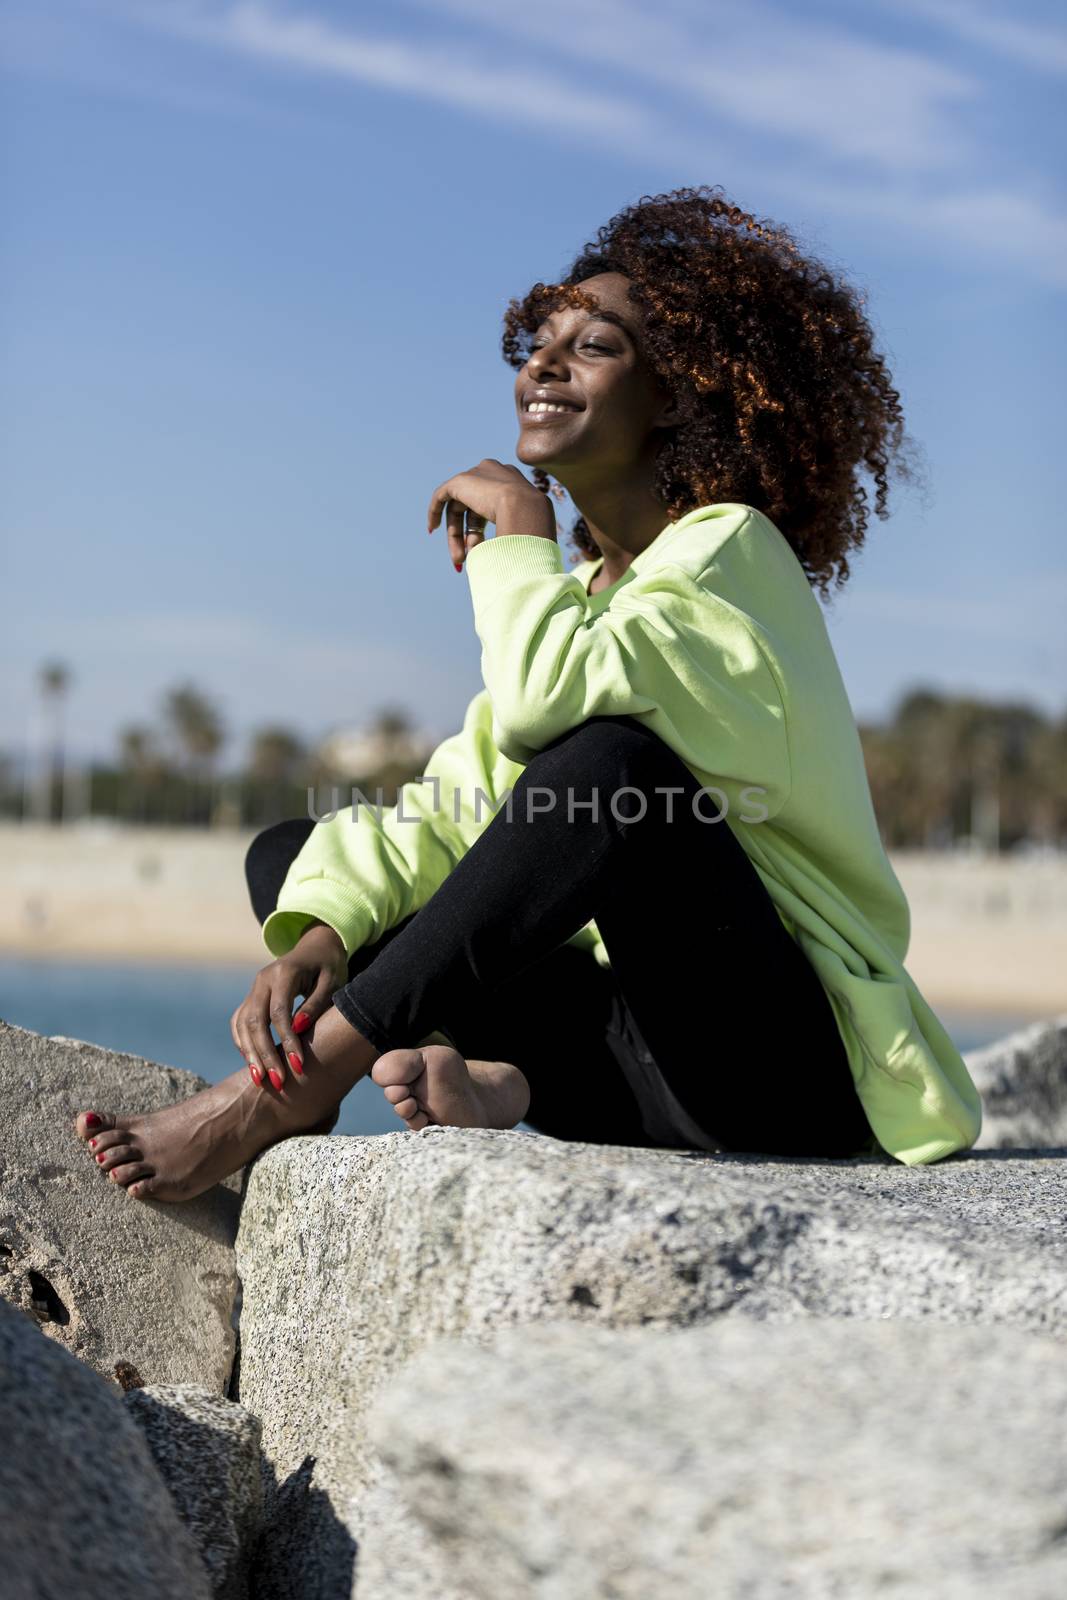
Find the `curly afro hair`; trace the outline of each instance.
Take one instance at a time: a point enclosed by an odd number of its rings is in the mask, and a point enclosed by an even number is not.
[[[655,463],[654,489],[673,521],[701,505],[724,501],[752,504],[770,519],[790,543],[809,581],[824,598],[850,575],[848,553],[863,546],[868,520],[868,494],[858,475],[865,467],[876,485],[875,512],[885,520],[891,464],[900,478],[914,478],[899,397],[862,309],[867,297],[801,251],[788,231],[745,213],[722,196],[721,186],[699,186],[641,198],[601,227],[558,284],[536,283],[524,298],[508,302],[502,340],[504,359],[518,370],[528,359],[532,338],[549,311],[565,305],[596,309],[591,296],[578,285],[593,275],[614,270],[632,280],[628,295],[643,316],[643,358],[679,402],[680,423],[666,430]],[[570,531],[581,560],[601,553],[581,515]],[[531,469],[535,486],[559,499],[563,492],[540,467]]]

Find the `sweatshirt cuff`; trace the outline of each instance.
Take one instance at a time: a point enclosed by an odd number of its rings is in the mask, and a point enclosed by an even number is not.
[[[478,544],[468,553],[465,565],[475,609],[488,605],[520,579],[542,576],[568,576],[564,569],[563,554],[556,540],[538,536],[517,534],[503,536],[497,535]]]
[[[309,879],[291,892],[298,905],[279,906],[267,916],[262,926],[263,942],[271,955],[277,957],[287,954],[294,946],[312,918],[317,919],[334,929],[344,945],[346,958],[350,959],[354,951],[366,943],[375,923],[374,908],[361,896],[346,887],[326,879]]]

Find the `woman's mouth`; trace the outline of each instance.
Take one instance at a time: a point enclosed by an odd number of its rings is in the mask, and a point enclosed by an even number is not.
[[[524,408],[521,413],[523,421],[529,421],[541,424],[558,420],[562,417],[576,413],[579,408],[567,406],[559,406],[537,403],[533,406]]]

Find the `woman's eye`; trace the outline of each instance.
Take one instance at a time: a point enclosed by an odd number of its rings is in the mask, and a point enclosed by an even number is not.
[[[606,353],[614,353],[612,348],[594,341],[585,341],[582,348],[600,350]],[[530,347],[531,353],[543,347],[545,341],[539,341],[534,343]]]

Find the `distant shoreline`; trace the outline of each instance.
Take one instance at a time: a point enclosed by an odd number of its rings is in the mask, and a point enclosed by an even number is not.
[[[73,960],[167,966],[245,965],[254,972],[271,960],[250,906],[243,868],[245,854],[257,830],[192,831],[188,829],[0,823],[0,875],[8,891],[0,904],[0,955],[38,960]],[[906,968],[931,1005],[976,1013],[1054,1016],[1067,1008],[1067,857],[1023,859],[899,851],[890,858],[911,906],[912,933]]]

